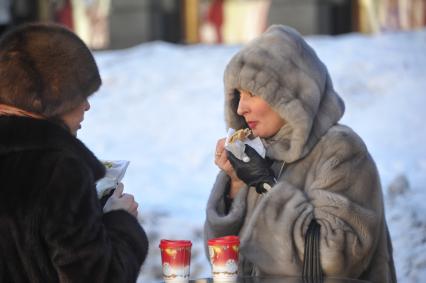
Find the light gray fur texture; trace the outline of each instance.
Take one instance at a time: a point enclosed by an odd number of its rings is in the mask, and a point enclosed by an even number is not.
[[[243,118],[236,113],[238,100],[234,93],[235,89],[244,89],[262,97],[287,121],[286,125],[274,136],[264,140],[268,156],[275,161],[274,168],[279,168],[284,160],[286,166],[276,185],[266,195],[258,195],[253,188],[243,187],[234,200],[229,213],[224,213],[224,193],[229,183],[229,178],[224,172],[220,172],[213,187],[207,206],[205,228],[205,239],[228,235],[239,235],[241,239],[240,256],[240,274],[301,276],[304,253],[304,240],[307,227],[313,218],[321,225],[320,253],[322,269],[326,275],[364,279],[375,283],[396,282],[391,243],[384,215],[384,208],[380,180],[375,164],[361,138],[351,128],[337,124],[344,112],[344,103],[334,90],[327,69],[297,31],[285,26],[271,26],[265,33],[245,47],[232,58],[225,71],[225,114],[227,126],[237,129],[247,127]]]

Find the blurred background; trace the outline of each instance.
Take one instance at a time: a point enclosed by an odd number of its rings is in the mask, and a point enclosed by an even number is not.
[[[191,278],[199,278],[211,275],[203,244],[203,227],[205,206],[218,170],[213,161],[216,140],[226,134],[223,109],[223,71],[227,63],[243,44],[257,36],[270,24],[284,24],[292,26],[302,33],[326,65],[333,79],[333,84],[348,106],[341,122],[352,127],[365,141],[378,166],[385,196],[386,214],[393,242],[398,283],[426,282],[426,149],[426,132],[424,128],[426,100],[426,0],[0,0],[0,34],[19,24],[34,21],[53,21],[67,26],[80,36],[94,51],[103,82],[102,88],[91,99],[92,108],[85,116],[85,122],[78,136],[101,159],[132,161],[124,179],[126,191],[133,194],[140,205],[139,219],[147,231],[150,242],[150,252],[137,282],[160,282],[162,273],[158,246],[160,239],[189,239],[193,242],[191,262]]]
[[[375,33],[392,30],[406,30],[415,29],[426,25],[426,0],[0,0],[0,34],[11,27],[25,22],[38,21],[54,21],[67,26],[74,31],[94,50],[117,49],[126,48],[145,42],[158,40],[175,43],[190,44],[196,43],[227,44],[235,44],[244,43],[257,36],[270,24],[284,24],[292,26],[305,35],[322,34],[336,35],[350,32]]]

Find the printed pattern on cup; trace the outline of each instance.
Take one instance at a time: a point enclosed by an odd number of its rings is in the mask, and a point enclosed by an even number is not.
[[[212,272],[214,280],[228,281],[232,281],[237,279],[238,273],[238,265],[239,243],[239,238],[235,236],[228,236],[209,240],[208,244],[209,246],[209,251],[210,261],[212,265]]]
[[[191,249],[192,243],[189,241],[181,240],[177,241],[169,240],[161,240],[160,244],[162,263],[163,277],[166,282],[188,282],[190,274],[190,265]]]
[[[238,253],[238,247],[234,246],[230,247],[231,246],[212,246],[209,247],[210,259],[212,263],[212,267],[213,271],[212,272],[214,277],[234,277],[238,275],[238,269],[237,256],[232,254]]]

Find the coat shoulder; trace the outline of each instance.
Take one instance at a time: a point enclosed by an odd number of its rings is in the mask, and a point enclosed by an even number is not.
[[[327,155],[327,153],[331,155],[337,154],[341,156],[364,155],[368,153],[367,147],[361,137],[356,133],[350,127],[342,125],[335,125],[329,129],[325,135],[320,139],[319,144],[323,152]]]

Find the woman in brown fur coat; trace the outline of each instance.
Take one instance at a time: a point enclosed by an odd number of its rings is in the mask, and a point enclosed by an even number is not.
[[[314,222],[319,228],[319,263],[324,276],[364,279],[375,283],[396,282],[392,253],[392,247],[385,219],[381,187],[378,173],[374,162],[361,138],[350,128],[338,123],[344,112],[344,103],[334,90],[327,69],[297,31],[285,26],[272,26],[261,36],[247,45],[231,59],[224,73],[225,93],[225,115],[228,128],[240,129],[250,127],[254,135],[260,137],[266,149],[266,160],[246,145],[246,152],[250,158],[249,162],[241,161],[224,148],[224,138],[217,142],[215,162],[221,170],[218,175],[208,202],[205,226],[205,239],[228,235],[239,235],[241,240],[239,268],[241,275],[270,275],[301,276],[306,254],[305,240],[308,229]]]
[[[22,283],[27,282],[135,282],[147,253],[148,245],[146,234],[136,219],[137,204],[131,195],[122,194],[123,187],[119,186],[103,208],[97,197],[95,182],[106,174],[104,166],[84,144],[75,137],[86,112],[91,107],[86,99],[100,87],[101,81],[94,58],[83,42],[74,34],[65,28],[50,24],[31,24],[16,29],[3,36],[0,41],[0,194],[0,282]]]

